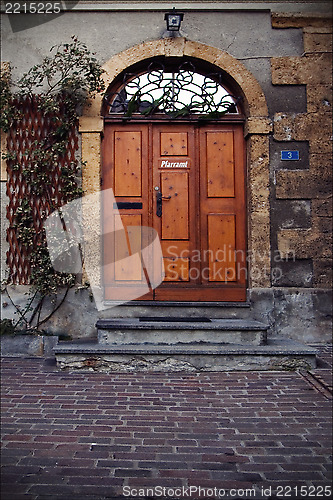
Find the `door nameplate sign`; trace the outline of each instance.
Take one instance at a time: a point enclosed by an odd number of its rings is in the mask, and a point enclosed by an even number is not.
[[[189,168],[189,160],[183,161],[177,161],[161,160],[161,164],[160,164],[159,168]]]
[[[284,150],[282,151],[281,152],[281,160],[299,160],[300,158],[299,151],[295,150]]]

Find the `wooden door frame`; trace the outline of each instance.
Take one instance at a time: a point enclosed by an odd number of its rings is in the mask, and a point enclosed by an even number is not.
[[[234,83],[244,100],[245,121],[244,128],[244,136],[246,141],[247,159],[247,176],[248,218],[247,222],[249,255],[248,260],[250,270],[248,288],[271,288],[270,222],[269,181],[269,135],[272,131],[272,124],[269,118],[265,96],[258,82],[242,63],[223,50],[179,37],[174,39],[156,40],[142,43],[115,55],[103,65],[106,88],[114,82],[126,68],[152,57],[181,57],[186,56],[209,62],[228,75],[229,81]],[[102,161],[101,154],[101,140],[103,136],[104,120],[102,113],[102,95],[90,101],[81,116],[79,130],[82,142],[82,161],[88,165],[83,169],[82,180],[82,187],[86,194],[94,193],[100,191]],[[252,273],[252,269],[259,269],[261,273]]]

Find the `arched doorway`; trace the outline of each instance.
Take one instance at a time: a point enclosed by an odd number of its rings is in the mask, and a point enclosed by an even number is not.
[[[245,154],[243,127],[244,117],[240,103],[241,96],[232,95],[224,83],[224,75],[208,65],[197,68],[189,58],[182,58],[180,62],[171,58],[155,58],[138,67],[129,68],[121,75],[121,84],[113,83],[106,92],[103,108],[104,115],[103,164],[102,169],[103,189],[113,189],[121,220],[127,232],[134,226],[146,226],[154,228],[161,242],[165,277],[162,284],[141,298],[146,300],[171,301],[246,301],[246,231]],[[130,272],[117,263],[117,241],[111,246],[107,240],[103,248],[105,262],[115,262],[106,268],[103,278],[106,300],[116,300],[127,294],[129,287],[134,287],[139,276],[136,268]],[[104,234],[114,232],[113,222],[104,210]]]
[[[268,135],[271,131],[264,95],[253,75],[239,62],[223,51],[183,39],[170,39],[143,43],[115,56],[105,64],[105,80],[108,86],[107,102],[93,101],[81,119],[82,155],[89,165],[83,176],[83,185],[87,192],[98,190],[101,175],[104,189],[108,174],[119,203],[137,203],[136,208],[128,208],[128,213],[123,212],[123,218],[145,224],[152,223],[170,249],[164,255],[169,274],[154,295],[144,299],[188,301],[245,301],[246,287],[268,287],[270,271],[268,166],[269,160]],[[116,117],[109,106],[111,102],[120,107],[124,73],[130,68],[135,76],[142,74],[151,61],[161,61],[171,63],[194,61],[205,75],[211,71],[222,74],[225,84],[235,90],[235,97],[244,97],[238,113],[230,113],[215,120],[201,120],[192,116],[158,116],[158,112],[147,112],[147,108],[154,108],[158,97],[149,103],[141,103],[141,110],[130,97],[134,110],[122,109],[122,116]],[[115,154],[115,144],[128,143],[140,141],[132,150],[140,150],[140,162],[130,158],[132,152],[118,147],[117,155],[126,154],[132,166],[140,164],[140,171],[131,172],[132,181],[136,175],[140,178],[140,191],[135,192],[136,182],[128,183],[126,193],[121,184],[124,171],[114,169],[114,155],[110,169],[107,158]],[[238,196],[237,208],[222,204],[230,197],[213,190],[214,183],[221,175],[223,168],[211,153],[211,146],[226,151],[229,141],[229,162],[233,167],[228,171],[237,183],[228,188]],[[237,259],[229,263],[222,251],[234,246]],[[252,258],[261,274],[247,275],[246,263],[252,266]],[[157,216],[157,193],[162,195],[162,217]],[[175,184],[183,189],[181,197],[169,193]],[[168,142],[178,149],[177,154],[171,154],[165,146]],[[102,162],[100,148],[100,134],[103,130],[103,145],[104,153]],[[239,281],[233,281],[235,268],[241,270]],[[245,148],[247,159],[247,185],[245,189]],[[117,102],[110,100],[111,93],[119,97]],[[246,216],[246,194],[249,210]],[[217,162],[219,168],[214,172],[213,167]],[[146,197],[145,202],[140,199],[141,194]],[[186,200],[185,207],[178,205]],[[242,193],[237,195],[241,185]]]

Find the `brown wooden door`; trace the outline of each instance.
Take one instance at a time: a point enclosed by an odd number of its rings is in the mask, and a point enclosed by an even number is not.
[[[245,170],[243,134],[241,125],[216,124],[200,126],[196,124],[158,124],[106,124],[103,153],[103,189],[112,188],[118,204],[120,216],[125,227],[141,225],[153,227],[157,232],[161,241],[165,278],[162,284],[154,290],[150,290],[140,299],[167,301],[244,301],[246,297]],[[104,273],[105,298],[112,301],[142,279],[135,270],[123,268],[117,262],[123,255],[117,255],[117,243],[112,235],[104,238],[104,259],[115,263]],[[108,210],[104,207],[104,231],[109,235],[116,229],[119,221],[109,221]]]

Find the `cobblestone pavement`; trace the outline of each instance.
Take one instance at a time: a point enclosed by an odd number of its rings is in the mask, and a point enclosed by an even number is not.
[[[4,358],[2,362],[2,500],[37,500],[45,499],[92,500],[116,498],[168,498],[256,498],[327,498],[331,484],[331,384],[331,346],[321,348],[319,367],[311,372],[255,372],[126,374],[81,372],[60,372],[50,360],[13,358]]]

